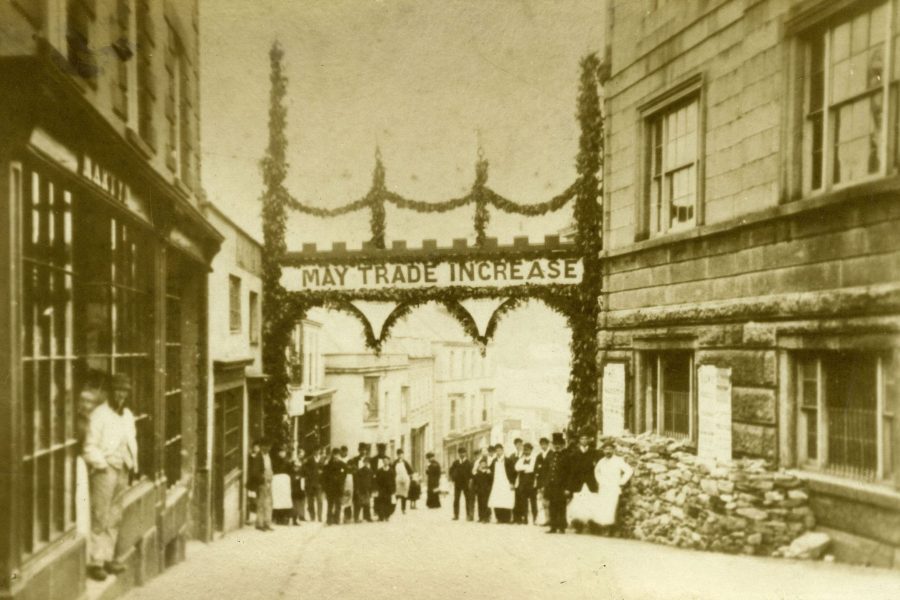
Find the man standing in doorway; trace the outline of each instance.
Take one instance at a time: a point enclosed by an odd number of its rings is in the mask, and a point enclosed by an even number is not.
[[[567,527],[566,510],[568,500],[571,495],[570,488],[570,477],[568,471],[568,462],[565,453],[565,441],[562,433],[554,433],[552,437],[553,441],[553,449],[547,452],[544,461],[546,471],[545,478],[544,496],[548,499],[549,527],[548,533],[564,533]]]
[[[463,494],[464,498],[467,520],[474,521],[474,507],[471,495],[471,486],[473,474],[473,467],[471,462],[467,456],[467,450],[463,447],[458,447],[458,458],[454,461],[449,470],[449,476],[454,485],[454,499],[453,504],[454,520],[459,520],[459,506],[460,496]]]
[[[119,574],[126,569],[115,557],[115,550],[122,513],[124,494],[128,486],[131,471],[136,468],[137,452],[136,432],[133,414],[126,405],[131,389],[130,381],[124,373],[115,374],[112,384],[112,405],[107,401],[108,377],[104,374],[95,374],[91,377],[102,382],[98,389],[98,404],[91,413],[83,451],[84,459],[90,470],[91,530],[89,552],[88,575],[93,579],[103,581],[108,574]]]

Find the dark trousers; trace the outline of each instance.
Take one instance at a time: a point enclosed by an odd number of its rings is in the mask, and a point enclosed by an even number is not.
[[[528,523],[529,504],[531,510],[532,522],[537,521],[537,503],[536,490],[533,488],[517,488],[515,495],[515,522],[520,523]]]
[[[305,506],[306,504],[304,495],[301,494],[292,498],[293,504],[293,509],[292,518],[297,521],[301,521],[305,520]]]
[[[474,519],[474,510],[470,486],[459,486],[454,483],[454,495],[453,506],[454,518],[459,518],[460,495],[464,496],[465,507],[467,519],[470,521]]]
[[[307,490],[306,496],[307,510],[310,522],[318,520],[320,523],[323,519],[323,506],[321,494],[318,490],[312,489],[314,490]]]
[[[568,527],[566,514],[567,508],[567,500],[565,494],[554,492],[548,494],[549,508],[549,525],[552,530],[564,531]]]
[[[485,489],[480,489],[476,492],[478,512],[478,517],[480,522],[490,522],[491,512],[488,505],[490,493],[490,488]]]
[[[327,524],[339,524],[341,519],[341,495],[335,496],[327,496]]]
[[[354,520],[359,523],[361,515],[364,520],[371,522],[372,521],[371,512],[371,494],[365,494],[363,495],[359,495],[354,498]]]
[[[401,507],[401,512],[405,514],[407,502],[407,498],[404,496],[396,496],[397,500],[398,500]]]

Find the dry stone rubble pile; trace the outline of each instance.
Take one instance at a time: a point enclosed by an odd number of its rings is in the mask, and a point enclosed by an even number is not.
[[[724,462],[699,458],[689,450],[686,443],[649,434],[615,437],[617,452],[636,469],[631,481],[623,490],[620,505],[620,530],[623,536],[674,546],[731,553],[780,556],[795,558],[820,558],[830,542],[826,534],[808,533],[815,525],[815,518],[808,504],[808,493],[804,481],[789,473],[773,470],[763,459],[740,459]]]

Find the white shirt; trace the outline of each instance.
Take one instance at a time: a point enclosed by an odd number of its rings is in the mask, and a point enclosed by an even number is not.
[[[517,460],[515,467],[516,472],[533,473],[534,471],[536,459],[534,455],[527,456],[523,455]]]
[[[104,402],[96,407],[91,413],[83,451],[84,460],[91,468],[101,470],[109,467],[130,470],[137,468],[137,448],[135,423],[133,414],[128,408],[124,408],[121,415],[111,408],[108,403]]]

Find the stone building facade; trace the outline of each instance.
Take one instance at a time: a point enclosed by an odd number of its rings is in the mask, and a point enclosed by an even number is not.
[[[141,582],[183,558],[185,538],[197,534],[193,517],[204,497],[194,494],[195,474],[205,468],[207,380],[207,272],[223,238],[202,214],[200,203],[198,18],[197,1],[101,0],[21,0],[0,3],[0,167],[0,329],[6,338],[0,345],[0,530],[0,598],[77,598],[86,592],[84,503],[77,498],[78,468],[77,399],[88,367],[128,376],[132,386],[131,407],[136,417],[139,449],[137,472],[126,494],[124,518],[117,545],[128,571],[107,581],[103,593],[110,597],[129,585]]]
[[[262,305],[262,245],[213,204],[206,201],[203,205],[204,213],[224,238],[220,251],[213,260],[211,272],[208,277],[209,302],[208,337],[210,372],[206,417],[208,424],[207,445],[201,451],[205,453],[208,469],[198,473],[195,494],[207,497],[208,501],[198,502],[197,537],[206,540],[240,527],[246,510],[245,494],[246,458],[254,436],[258,438],[263,408],[262,389],[263,380],[261,327]]]
[[[900,7],[896,1],[770,0],[609,1],[606,47],[601,74],[605,92],[604,228],[601,363],[625,365],[625,425],[636,431],[650,430],[698,442],[698,368],[704,364],[730,369],[732,454],[764,457],[809,479],[818,525],[833,532],[837,557],[900,567],[900,392],[897,385],[900,346],[900,160],[898,138],[900,52]]]

